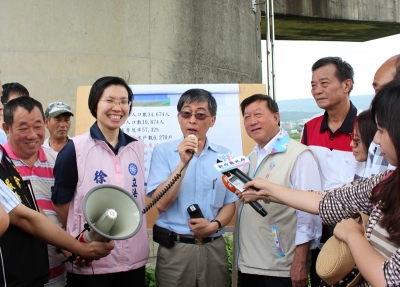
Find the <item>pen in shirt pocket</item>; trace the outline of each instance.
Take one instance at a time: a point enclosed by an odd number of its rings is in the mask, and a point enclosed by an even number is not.
[[[215,178],[213,181],[213,190],[215,190],[216,181],[219,179]]]

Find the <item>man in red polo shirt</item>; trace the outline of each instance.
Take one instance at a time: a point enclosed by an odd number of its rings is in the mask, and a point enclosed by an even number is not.
[[[354,73],[353,69],[349,64],[338,57],[326,57],[320,59],[313,64],[312,71],[311,92],[319,108],[324,109],[325,113],[317,115],[305,124],[301,140],[301,142],[309,147],[313,152],[318,162],[320,168],[321,182],[322,188],[325,190],[341,186],[353,181],[355,174],[360,174],[364,168],[364,164],[356,161],[353,155],[350,145],[351,139],[350,135],[352,132],[358,112],[356,108],[349,99],[349,95],[353,87],[353,82]],[[319,250],[313,250],[313,265],[311,268],[311,279],[312,287],[319,286],[320,279],[315,272],[315,263]],[[321,242],[325,242],[327,238],[333,235],[333,226],[323,226],[323,231]]]

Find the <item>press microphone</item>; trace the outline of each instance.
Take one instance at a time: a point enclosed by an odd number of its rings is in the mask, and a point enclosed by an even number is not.
[[[225,187],[230,191],[234,193],[236,192],[236,187],[232,185],[229,181],[227,176],[224,173],[222,176],[222,181]]]
[[[228,178],[228,179],[240,192],[244,192],[244,190],[242,186],[246,183],[252,180],[252,179],[245,174],[240,170],[236,168],[231,170],[224,173]],[[253,209],[257,211],[260,215],[264,217],[268,214],[266,210],[262,207],[260,203],[256,202],[251,202],[249,203],[253,208]],[[253,190],[259,191],[259,189],[252,187]]]
[[[198,149],[197,147],[198,145],[198,140],[197,136],[193,134],[189,134],[188,136],[189,138],[193,138],[194,139],[196,143],[196,148],[191,152],[193,153],[197,153]]]
[[[233,185],[235,189],[239,190],[240,192],[244,192],[245,190],[242,186],[253,179],[249,177],[234,165],[235,161],[240,163],[244,161],[241,158],[239,162],[239,158],[235,160],[231,158],[230,167],[224,169],[223,167],[218,170],[223,173],[226,177],[227,181],[232,185]],[[249,202],[250,206],[262,216],[264,217],[267,216],[268,212],[264,209],[260,203],[256,202]],[[217,164],[216,168],[218,169],[218,164],[222,163],[222,161],[218,159],[217,160]],[[252,187],[253,190],[259,191],[259,189]],[[226,185],[223,177],[223,179],[224,185],[227,186],[227,183]],[[228,189],[232,191],[232,188],[228,188]],[[243,163],[240,165],[244,165]]]

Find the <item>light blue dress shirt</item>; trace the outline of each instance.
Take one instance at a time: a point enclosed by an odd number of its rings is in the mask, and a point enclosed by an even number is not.
[[[182,182],[178,197],[175,200],[168,208],[166,212],[161,212],[156,224],[161,227],[166,228],[178,234],[194,235],[188,224],[190,217],[186,209],[192,204],[198,204],[205,218],[209,221],[213,220],[217,215],[220,208],[237,200],[237,196],[233,193],[226,189],[222,181],[222,174],[215,169],[214,164],[216,163],[218,154],[226,154],[229,150],[225,148],[211,143],[207,140],[204,149],[199,157],[195,153],[188,166],[186,173]],[[183,140],[183,138],[156,146],[153,151],[147,186],[147,195],[151,198],[151,192],[168,179],[171,174],[176,168],[180,162],[180,158],[177,147],[179,143]],[[223,227],[219,232],[211,236],[219,236],[225,232]]]
[[[0,128],[0,144],[2,145],[6,143],[8,139],[6,135],[6,134],[3,129]]]

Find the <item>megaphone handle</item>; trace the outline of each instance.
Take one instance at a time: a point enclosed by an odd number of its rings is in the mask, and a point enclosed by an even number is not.
[[[68,262],[73,263],[73,261],[75,261],[77,257],[77,255],[72,253],[70,256],[63,261],[62,262],[62,263],[66,263]],[[90,227],[88,223],[85,223],[84,226],[84,228],[75,238],[80,241],[80,237],[82,233],[83,234],[87,229],[89,232],[90,228]],[[61,253],[61,250],[60,251]]]
[[[77,257],[77,255],[75,254],[71,254],[70,256],[60,263],[66,263],[68,262],[73,263],[73,261],[75,261]]]
[[[144,214],[152,208],[168,191],[182,175],[181,175],[183,170],[187,167],[192,158],[193,158],[194,153],[194,151],[186,164],[185,164],[178,174],[176,174],[168,184],[152,201],[143,209],[142,213]]]
[[[90,231],[90,227],[88,223],[85,223],[84,225],[84,229],[75,237],[78,241],[80,237],[82,233],[83,233],[87,230],[88,231]]]

